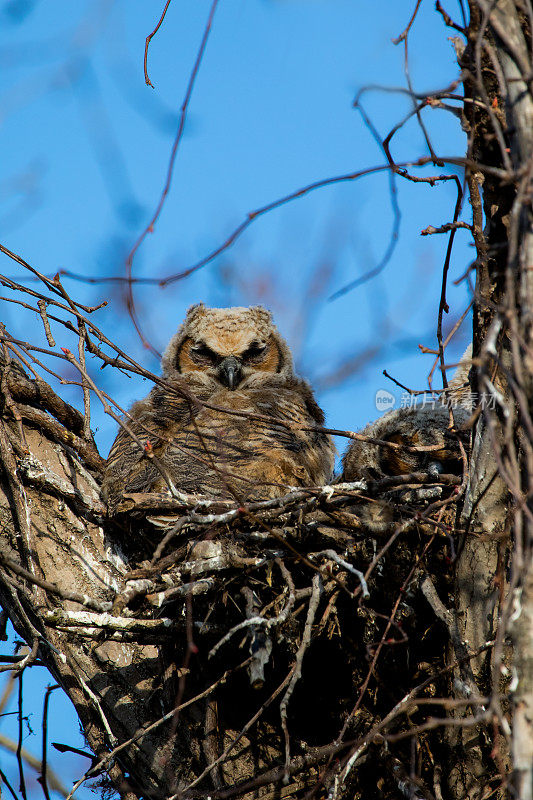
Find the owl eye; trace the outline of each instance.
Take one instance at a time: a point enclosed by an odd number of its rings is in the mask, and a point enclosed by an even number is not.
[[[242,357],[243,360],[258,358],[263,354],[266,349],[266,345],[258,342],[252,342],[251,344],[243,354]]]
[[[213,363],[217,363],[218,359],[218,355],[208,347],[204,344],[200,343],[191,348],[191,354],[194,359],[211,361]]]

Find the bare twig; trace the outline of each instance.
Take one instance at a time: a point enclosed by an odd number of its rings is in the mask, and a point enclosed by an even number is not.
[[[60,794],[63,798],[67,798],[69,794],[68,790],[57,775],[48,766],[47,771],[47,776],[49,785],[52,790]],[[24,748],[20,748],[20,755],[21,759],[36,772],[42,774],[42,762],[30,753]],[[18,748],[17,744],[4,734],[0,733],[0,747],[12,753],[16,754]]]
[[[156,223],[161,213],[171,186],[173,172],[179,146],[183,135],[188,109],[195,83],[204,54],[215,13],[219,0],[213,0],[200,45],[187,87],[184,99],[181,106],[177,132],[174,140],[168,165],[165,183],[157,206],[149,222],[133,246],[126,260],[126,266],[128,281],[128,288],[127,305],[133,322],[144,344],[153,349],[144,337],[135,310],[132,285],[129,279],[132,274],[133,260],[137,251],[148,234],[153,232]],[[149,41],[158,29],[166,13],[169,4],[168,1],[157,27],[147,40],[145,47],[145,66]],[[145,72],[145,78],[149,81]]]
[[[147,36],[145,41],[144,62],[144,72],[145,82],[149,87],[155,88],[149,78],[147,66],[148,52],[149,45],[152,39],[159,29],[164,19],[171,1],[172,0],[167,0],[160,18],[153,31]]]
[[[287,724],[287,715],[288,705],[296,684],[300,678],[302,673],[302,665],[305,654],[311,640],[312,630],[322,591],[322,584],[320,575],[316,574],[313,576],[312,593],[309,602],[307,616],[300,646],[296,655],[295,663],[289,684],[280,704],[280,717],[285,740],[285,766],[286,772],[284,781],[287,782],[289,776],[290,760],[290,742]]]
[[[58,684],[53,685],[49,685],[46,690],[44,699],[43,710],[42,737],[42,746],[41,775],[39,781],[41,784],[46,800],[50,800],[48,785],[48,781],[47,748],[48,716],[48,709],[50,696],[52,692],[59,688]]]

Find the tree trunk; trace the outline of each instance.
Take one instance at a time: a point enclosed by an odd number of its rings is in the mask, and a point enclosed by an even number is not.
[[[481,798],[487,791],[487,775],[495,761],[499,772],[504,773],[511,758],[519,798],[530,798],[533,745],[531,603],[531,523],[526,505],[532,489],[530,408],[533,399],[531,362],[532,236],[531,193],[533,120],[531,40],[531,5],[511,0],[471,0],[467,44],[461,60],[465,76],[465,114],[469,145],[466,175],[473,212],[474,236],[477,250],[474,316],[474,366],[471,385],[478,397],[480,412],[475,429],[469,481],[462,516],[463,542],[456,573],[455,590],[457,617],[461,635],[473,651],[493,639],[495,647],[463,668],[455,680],[456,696],[475,690],[489,698],[493,716],[492,731],[483,724],[475,728],[451,729],[452,759],[449,788],[454,798]],[[507,649],[512,601],[519,590],[524,607],[513,627],[514,725],[510,734],[505,686],[511,661]]]
[[[112,746],[133,736],[150,717],[150,698],[161,681],[160,651],[155,645],[172,630],[164,619],[154,620],[151,631],[145,630],[138,644],[139,633],[123,634],[120,630],[135,629],[136,620],[112,615],[111,601],[125,586],[126,561],[102,528],[105,510],[99,496],[98,469],[102,462],[93,444],[80,440],[83,418],[72,409],[56,406],[47,410],[57,413],[58,419],[49,418],[48,429],[33,427],[45,416],[37,388],[16,367],[3,371],[3,383],[12,398],[33,400],[37,405],[17,403],[23,433],[5,417],[0,424],[0,448],[3,470],[0,486],[0,510],[3,531],[0,554],[5,579],[0,585],[0,602],[9,612],[16,630],[38,654],[74,703],[90,747],[98,757],[104,757]],[[143,790],[155,797],[164,770],[154,757],[160,747],[160,738],[148,735],[123,753],[108,770],[116,786],[120,786],[127,771],[135,764],[135,774],[143,776]],[[73,423],[77,432],[63,428],[62,423]],[[74,449],[78,444],[87,459],[82,459]],[[99,643],[98,629],[107,634]],[[42,588],[31,579],[46,581]],[[60,588],[57,594],[49,584]],[[69,599],[69,592],[78,596]]]

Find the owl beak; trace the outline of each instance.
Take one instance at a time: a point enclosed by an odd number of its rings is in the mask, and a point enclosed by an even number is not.
[[[220,381],[231,390],[235,389],[241,378],[241,364],[235,357],[230,356],[223,359],[218,368],[218,373]]]

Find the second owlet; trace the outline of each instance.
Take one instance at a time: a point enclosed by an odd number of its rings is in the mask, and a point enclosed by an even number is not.
[[[215,309],[199,304],[190,308],[184,322],[170,342],[162,358],[164,385],[155,387],[146,398],[134,404],[125,422],[139,441],[122,428],[116,438],[108,458],[102,492],[112,514],[125,492],[167,491],[167,483],[153,460],[146,456],[145,448],[152,449],[177,489],[188,493],[213,497],[233,497],[240,502],[283,495],[290,486],[323,485],[331,480],[335,449],[330,437],[319,430],[324,421],[324,414],[316,402],[308,383],[294,374],[290,350],[273,324],[270,312],[260,306]],[[198,399],[187,399],[180,389]]]
[[[436,475],[442,472],[462,474],[462,456],[459,440],[468,448],[469,432],[467,426],[472,410],[468,378],[471,366],[471,347],[463,355],[455,374],[449,384],[447,401],[430,406],[418,406],[402,408],[390,411],[364,428],[360,433],[372,439],[395,444],[395,449],[370,441],[354,440],[349,446],[343,458],[342,480],[349,481],[364,479],[376,480],[385,477],[406,474],[418,471],[426,471]],[[453,409],[453,420],[457,429],[454,433],[451,428],[449,406]]]

